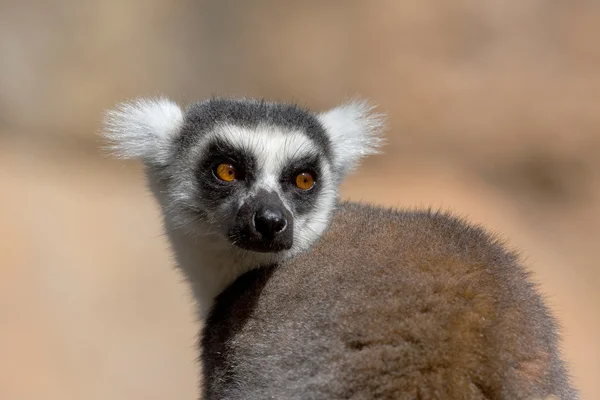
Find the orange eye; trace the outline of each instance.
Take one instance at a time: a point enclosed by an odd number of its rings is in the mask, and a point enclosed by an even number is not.
[[[314,186],[315,182],[313,177],[310,173],[306,172],[302,172],[296,176],[296,186],[300,189],[304,190],[308,190],[312,188]]]
[[[215,172],[217,177],[223,181],[228,182],[230,182],[236,179],[236,171],[235,167],[231,164],[226,163],[222,163],[217,166],[217,167]]]

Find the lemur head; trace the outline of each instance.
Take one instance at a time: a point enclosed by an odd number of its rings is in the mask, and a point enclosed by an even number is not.
[[[327,112],[317,114],[294,105],[244,99],[212,99],[190,105],[185,111],[167,99],[152,99],[122,104],[107,114],[106,133],[113,151],[122,158],[141,158],[145,164],[150,178],[158,186],[157,193],[168,225],[189,235],[212,235],[245,252],[289,254],[305,249],[317,239],[328,225],[337,200],[340,183],[364,156],[375,153],[381,142],[382,117],[371,112],[373,108],[361,101],[350,102]]]

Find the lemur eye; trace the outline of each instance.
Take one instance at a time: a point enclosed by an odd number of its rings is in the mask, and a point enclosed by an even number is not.
[[[312,174],[308,172],[302,172],[296,176],[296,181],[295,179],[296,186],[300,189],[304,190],[308,190],[312,188],[314,186],[315,182],[314,178]]]
[[[231,164],[227,163],[222,163],[217,166],[215,171],[215,175],[221,180],[227,182],[233,182],[236,178],[237,172],[235,166]]]

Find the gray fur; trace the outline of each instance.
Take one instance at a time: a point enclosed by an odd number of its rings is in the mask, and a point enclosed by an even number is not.
[[[241,277],[218,297],[206,325],[202,342],[206,399],[525,399],[555,395],[564,400],[577,398],[559,354],[556,324],[515,254],[505,250],[500,242],[485,232],[449,215],[431,212],[401,212],[345,202],[339,209],[331,227],[310,251],[286,262],[249,272]]]
[[[165,98],[124,104],[108,114],[106,134],[118,156],[143,159],[151,188],[162,209],[165,226],[177,263],[188,279],[196,298],[201,319],[210,311],[203,334],[204,392],[207,399],[519,399],[557,395],[564,400],[576,398],[559,354],[556,324],[517,258],[486,233],[450,216],[428,212],[400,212],[347,203],[336,209],[340,182],[365,156],[376,152],[381,143],[382,119],[367,103],[356,100],[319,115],[295,106],[243,99],[214,99],[192,105],[184,111]],[[269,205],[290,230],[278,230],[277,236],[263,235],[256,229],[257,211]],[[229,182],[217,179],[214,168],[224,161],[235,166],[240,178]],[[309,171],[316,179],[311,190],[300,190],[293,182],[301,171]]]
[[[214,129],[216,125],[223,124],[242,126],[252,129],[262,124],[277,127],[283,128],[283,131],[290,130],[299,130],[305,133],[308,138],[314,142],[327,157],[331,159],[331,145],[330,140],[318,118],[311,112],[294,104],[287,104],[268,102],[263,100],[227,98],[214,98],[190,105],[186,110],[185,122],[177,142],[181,151],[190,146],[196,141],[196,136],[201,135]]]

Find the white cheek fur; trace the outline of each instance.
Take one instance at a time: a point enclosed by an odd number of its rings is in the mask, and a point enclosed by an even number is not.
[[[285,132],[278,128],[265,126],[249,131],[243,127],[224,125],[219,127],[205,137],[191,150],[189,163],[203,153],[203,149],[213,140],[217,139],[226,141],[232,145],[254,156],[257,162],[257,168],[256,183],[250,191],[236,201],[238,208],[242,206],[246,199],[260,190],[265,190],[278,193],[288,211],[295,209],[282,193],[280,178],[283,168],[293,159],[318,154],[318,149],[302,132]],[[287,257],[309,248],[317,240],[329,224],[338,196],[338,180],[332,167],[324,160],[322,167],[320,182],[322,188],[319,194],[317,205],[310,214],[301,216],[294,215],[294,244],[291,250],[287,252]],[[190,190],[189,182],[179,181],[177,185],[169,190],[170,193],[180,193],[179,200],[188,202],[192,200],[194,191]],[[207,229],[200,226],[202,233]]]

